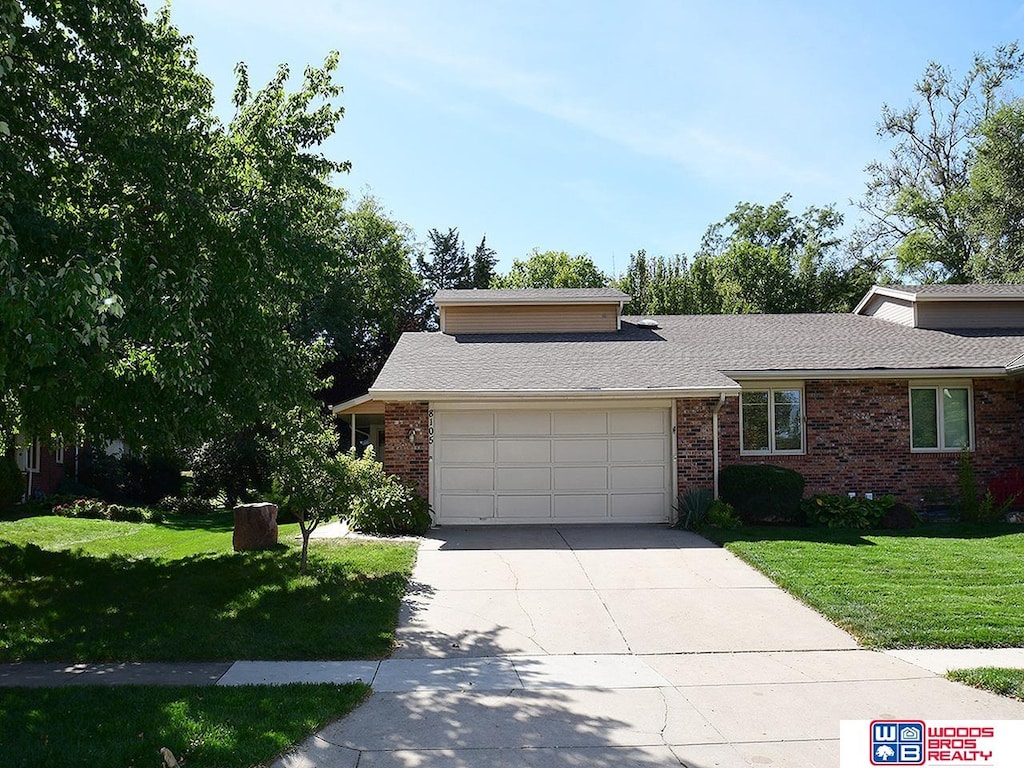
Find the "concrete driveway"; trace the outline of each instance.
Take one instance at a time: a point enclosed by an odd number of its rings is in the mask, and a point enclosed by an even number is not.
[[[1024,705],[949,682],[925,669],[881,653],[859,649],[854,640],[725,551],[694,535],[657,526],[558,527],[438,529],[421,547],[410,590],[401,612],[398,649],[376,670],[371,699],[349,717],[328,726],[281,765],[359,768],[383,766],[689,766],[693,768],[755,766],[836,767],[841,718],[1024,719]]]

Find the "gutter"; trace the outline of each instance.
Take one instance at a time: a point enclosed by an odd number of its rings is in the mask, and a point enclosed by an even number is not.
[[[712,415],[713,443],[713,497],[717,500],[719,496],[719,412],[724,405],[726,400],[726,395],[723,391],[720,395],[718,403],[714,407]]]

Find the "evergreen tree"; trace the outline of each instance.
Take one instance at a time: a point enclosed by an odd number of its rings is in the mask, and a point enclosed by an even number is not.
[[[495,276],[495,268],[497,261],[497,256],[495,251],[486,245],[486,235],[484,235],[480,243],[476,248],[472,256],[471,265],[472,288],[485,289],[489,288]]]

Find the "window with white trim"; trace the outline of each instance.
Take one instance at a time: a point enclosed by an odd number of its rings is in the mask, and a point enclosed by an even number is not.
[[[911,447],[912,451],[958,451],[965,447],[973,448],[973,400],[971,387],[966,384],[959,384],[925,386],[911,385],[910,396]]]
[[[64,464],[64,452],[65,450],[63,444],[61,444],[56,447],[55,452],[55,462],[58,464]]]
[[[740,396],[741,454],[799,454],[804,452],[804,434],[803,391],[799,386],[773,387],[744,389]]]

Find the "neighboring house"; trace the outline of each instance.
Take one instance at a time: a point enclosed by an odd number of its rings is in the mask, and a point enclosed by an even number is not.
[[[1024,441],[1024,285],[874,287],[850,314],[621,317],[628,296],[616,290],[439,290],[440,333],[404,333],[366,398],[350,406],[383,418],[385,468],[414,483],[431,504],[440,524],[579,522],[658,522],[670,520],[677,493],[691,487],[716,488],[721,466],[765,462],[796,468],[807,478],[807,492],[891,494],[915,506],[934,485],[954,489],[961,448],[969,447],[979,485],[1021,463]]]
[[[26,444],[19,435],[15,438],[15,460],[25,479],[24,499],[55,493],[64,475],[75,471],[74,463],[77,457],[77,450],[73,448],[66,450],[63,446],[52,448],[35,438]]]

